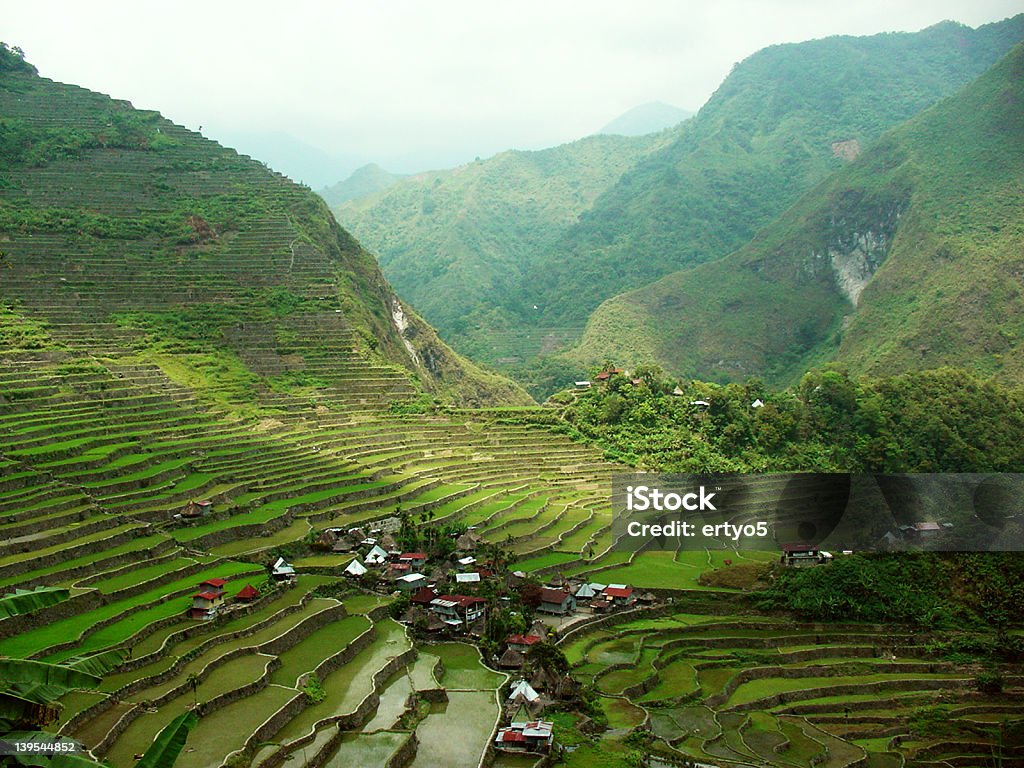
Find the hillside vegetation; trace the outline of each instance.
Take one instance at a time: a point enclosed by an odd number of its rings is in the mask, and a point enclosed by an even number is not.
[[[958,369],[948,368],[876,379],[854,377],[844,370],[831,367],[808,372],[793,388],[773,392],[757,379],[723,385],[662,378],[655,369],[637,369],[638,383],[617,374],[607,384],[584,391],[560,393],[551,402],[562,402],[563,429],[603,448],[609,458],[649,471],[706,473],[713,472],[1013,472],[1024,463],[1024,393]],[[760,398],[764,407],[751,407]]]
[[[661,102],[654,101],[636,106],[611,121],[601,128],[597,133],[630,136],[638,136],[658,132],[674,126],[693,116],[692,112]]]
[[[653,150],[665,137],[596,136],[540,152],[510,151],[454,169],[420,174],[394,184],[384,191],[334,208],[339,221],[379,256],[382,268],[401,296],[413,303],[457,350],[493,365],[535,356],[544,345],[543,334],[527,330],[538,310],[524,303],[524,286],[533,280],[533,265],[601,194],[644,154]],[[548,349],[555,350],[577,337],[581,328],[549,329]]]
[[[471,403],[530,402],[520,389],[457,358],[415,314],[403,306],[386,283],[372,257],[338,226],[324,204],[313,194],[251,160],[173,124],[156,113],[133,110],[130,104],[38,77],[25,65],[9,62],[0,74],[0,244],[4,259],[0,298],[63,325],[112,323],[141,332],[137,344],[153,352],[180,350],[223,354],[222,327],[266,322],[269,333],[283,333],[288,323],[311,314],[335,313],[332,327],[344,327],[368,365],[390,366],[431,392]],[[325,347],[343,341],[324,336]]]
[[[1024,376],[1018,351],[1021,337],[1020,252],[1024,237],[1024,160],[1018,148],[1024,144],[1024,120],[1019,106],[1023,97],[1024,48],[1018,46],[991,70],[957,94],[882,137],[857,160],[814,189],[745,247],[725,259],[671,275],[648,287],[611,299],[593,316],[580,347],[571,354],[576,360],[597,362],[613,355],[617,360],[654,362],[679,375],[727,380],[759,375],[776,384],[794,381],[809,366],[826,359],[840,360],[855,371],[879,374],[954,364],[1019,382]]]
[[[597,345],[586,341],[585,354],[548,363],[543,372],[533,360],[551,355],[576,341],[589,317],[602,301],[687,266],[720,259],[741,246],[829,174],[843,167],[883,134],[979,76],[1024,36],[1023,16],[973,29],[949,21],[919,32],[833,38],[765,48],[737,65],[697,116],[651,140],[595,138],[540,153],[508,153],[452,171],[427,174],[400,182],[384,193],[337,208],[339,219],[378,257],[388,278],[460,352],[510,373],[543,398],[582,372],[579,361],[594,362]],[[639,320],[619,314],[620,341],[637,335]],[[655,357],[644,337],[637,344],[649,360]],[[625,340],[609,351],[621,361]]]
[[[400,174],[392,174],[372,162],[355,170],[348,178],[318,192],[331,207],[385,190],[405,177]]]

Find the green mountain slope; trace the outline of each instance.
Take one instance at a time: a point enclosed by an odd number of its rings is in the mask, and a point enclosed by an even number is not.
[[[746,243],[755,232],[796,201],[799,196],[891,128],[976,78],[1024,37],[1024,14],[1009,20],[973,29],[947,21],[916,33],[885,34],[868,37],[837,37],[797,44],[773,46],[756,53],[737,66],[698,114],[684,125],[676,141],[643,160],[597,201],[559,246],[556,256],[539,266],[527,295],[547,323],[567,323],[583,319],[605,298],[649,282],[678,268],[719,258]]]
[[[348,178],[318,192],[330,206],[337,206],[343,203],[385,190],[402,179],[404,175],[390,173],[373,162],[355,170]]]
[[[464,402],[526,402],[523,391],[458,359],[417,316],[397,299],[370,255],[336,224],[325,205],[314,194],[255,162],[151,113],[93,92],[41,78],[20,58],[5,49],[0,72],[0,244],[3,254],[0,301],[15,305],[19,314],[49,320],[67,337],[91,333],[101,347],[113,323],[139,349],[152,353],[182,351],[225,354],[225,328],[245,331],[246,323],[261,323],[260,332],[284,349],[294,326],[324,327],[319,341],[325,351],[343,344],[366,365],[392,369],[404,380]],[[271,366],[279,374],[300,364]]]
[[[502,344],[492,355],[490,331],[527,325],[534,310],[522,304],[523,286],[531,280],[530,266],[540,254],[549,252],[558,238],[621,174],[664,139],[657,137],[596,136],[541,152],[510,151],[448,171],[425,173],[403,180],[382,193],[347,203],[335,209],[338,220],[378,254],[384,271],[401,296],[412,302],[460,351],[476,353],[477,358],[492,362],[503,353]]]
[[[607,301],[595,314],[575,358],[593,363],[606,359],[655,362],[681,375],[731,380],[757,374],[777,382],[791,381],[810,364],[834,358],[856,371],[877,374],[963,364],[1019,382],[1024,379],[1024,368],[1018,348],[1024,335],[1021,255],[1024,242],[1024,110],[1024,45],[1019,45],[993,68],[963,90],[886,135],[856,161],[817,187],[741,250],[720,261],[673,274],[654,284]]]
[[[420,175],[375,196],[338,208],[339,220],[380,257],[383,270],[400,295],[412,301],[456,349],[530,383],[545,368],[552,374],[533,393],[544,396],[582,371],[548,357],[576,341],[591,314],[604,299],[651,282],[682,267],[720,258],[740,247],[814,185],[843,166],[888,129],[920,112],[977,77],[1024,37],[1023,16],[973,29],[949,21],[919,32],[828,39],[766,48],[739,64],[696,116],[662,135],[653,147],[602,136],[542,153],[508,153],[449,172]]]

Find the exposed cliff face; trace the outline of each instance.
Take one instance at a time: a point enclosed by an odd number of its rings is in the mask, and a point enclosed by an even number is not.
[[[854,207],[832,217],[827,233],[828,245],[823,253],[814,253],[815,259],[826,259],[831,268],[836,289],[856,308],[859,304],[862,293],[874,275],[887,258],[904,209],[907,204],[907,193],[903,192],[877,200],[859,198],[854,201]]]
[[[855,233],[854,238],[854,247],[846,251],[830,249],[828,255],[835,277],[837,288],[856,307],[859,302],[861,294],[887,255],[891,242],[888,236],[870,231],[863,233]]]

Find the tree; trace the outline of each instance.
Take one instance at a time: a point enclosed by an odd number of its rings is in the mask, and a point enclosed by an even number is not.
[[[567,674],[570,667],[569,663],[563,651],[556,646],[546,642],[537,642],[526,651],[526,660],[536,669],[553,673],[559,676]]]

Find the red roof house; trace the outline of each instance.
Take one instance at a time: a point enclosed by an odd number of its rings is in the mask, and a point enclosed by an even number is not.
[[[541,602],[537,610],[543,612],[561,615],[569,614],[574,612],[576,608],[576,599],[569,591],[560,589],[542,588],[540,591]]]
[[[237,593],[236,598],[244,602],[250,602],[260,596],[259,593],[251,584],[247,584]]]
[[[511,634],[506,638],[506,642],[509,648],[519,651],[524,652],[530,647],[535,644],[542,641],[541,636],[533,635]]]
[[[434,590],[428,587],[423,587],[411,595],[410,601],[415,604],[428,605],[438,596]]]
[[[635,602],[636,599],[633,594],[634,591],[632,587],[617,585],[609,585],[603,592],[604,597],[611,600],[612,604],[616,606],[628,606]]]
[[[210,578],[198,584],[200,591],[209,591],[219,593],[224,593],[224,588],[227,583],[226,579],[216,578]]]

